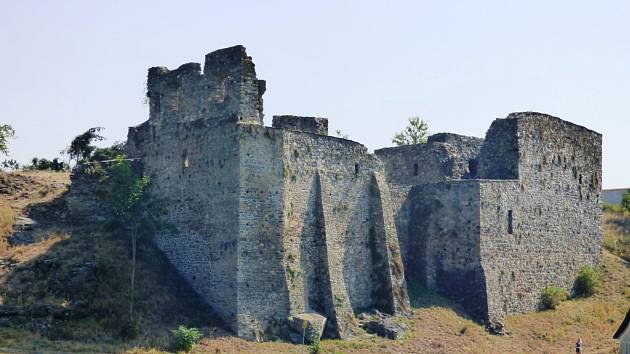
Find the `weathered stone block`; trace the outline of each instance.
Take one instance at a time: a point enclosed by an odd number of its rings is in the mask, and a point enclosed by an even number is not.
[[[278,128],[304,132],[323,135],[328,135],[328,119],[316,117],[309,117],[286,115],[281,115],[279,116],[273,116],[273,121],[272,125],[274,128]]]
[[[326,320],[325,316],[315,313],[303,313],[288,317],[288,321],[289,325],[293,331],[299,334],[299,342],[301,342],[303,335],[305,343],[311,343],[320,339],[324,331]]]

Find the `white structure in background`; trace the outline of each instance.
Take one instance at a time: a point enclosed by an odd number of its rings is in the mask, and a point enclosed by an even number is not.
[[[624,193],[630,190],[630,188],[618,188],[616,189],[606,189],[602,190],[602,197],[604,202],[610,204],[621,204],[622,198]]]

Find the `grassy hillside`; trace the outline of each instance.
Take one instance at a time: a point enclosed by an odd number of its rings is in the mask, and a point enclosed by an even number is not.
[[[125,235],[111,234],[102,226],[72,227],[64,222],[62,196],[69,182],[67,174],[35,172],[2,177],[0,184],[12,183],[10,187],[0,187],[0,235],[4,240],[13,232],[12,226],[17,217],[32,216],[39,224],[32,230],[34,243],[10,247],[6,242],[0,253],[0,300],[3,305],[30,309],[31,313],[43,304],[69,312],[67,316],[50,315],[21,319],[0,319],[0,352],[102,352],[157,353],[167,352],[169,347],[169,330],[180,324],[202,328],[204,336],[195,353],[300,353],[300,346],[280,342],[252,343],[231,336],[214,323],[212,313],[177,276],[159,252],[148,243],[142,244],[139,253],[137,306],[139,329],[137,339],[127,340],[121,324],[127,313],[129,282],[129,257]],[[618,346],[611,337],[630,305],[630,264],[618,256],[628,257],[625,246],[630,222],[629,216],[606,214],[604,264],[602,269],[604,285],[599,293],[592,298],[565,301],[555,310],[507,317],[505,322],[510,335],[494,336],[487,334],[482,326],[470,320],[458,306],[413,284],[409,289],[415,313],[408,323],[411,329],[404,339],[396,341],[366,335],[349,341],[325,340],[321,344],[325,353],[549,353],[573,352],[574,341],[580,336],[584,341],[588,353],[615,353]]]
[[[139,245],[136,281],[136,307],[138,330],[136,339],[124,340],[131,335],[129,328],[122,326],[128,317],[130,261],[127,235],[112,234],[103,225],[71,226],[64,222],[65,211],[63,197],[69,183],[68,175],[64,173],[32,172],[10,176],[15,180],[29,180],[33,182],[14,189],[12,194],[0,194],[0,218],[3,222],[4,249],[0,254],[0,303],[6,308],[26,311],[28,316],[0,316],[0,353],[11,349],[44,351],[58,350],[63,352],[81,350],[88,352],[117,352],[136,345],[167,347],[170,339],[170,330],[181,324],[199,327],[211,326],[212,330],[222,332],[213,322],[211,312],[177,275],[158,251],[147,242]],[[32,218],[38,223],[28,231],[34,242],[26,244],[9,246],[7,232],[11,232],[10,221],[24,217]],[[44,311],[49,308],[66,314],[32,315]]]

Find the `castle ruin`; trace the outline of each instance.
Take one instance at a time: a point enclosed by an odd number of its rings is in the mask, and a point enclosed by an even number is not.
[[[129,129],[127,147],[130,157],[139,159],[152,182],[152,192],[169,201],[169,218],[177,227],[177,234],[156,235],[155,243],[180,273],[238,336],[259,341],[281,333],[289,315],[316,311],[327,318],[325,336],[343,338],[356,333],[356,314],[372,309],[391,314],[410,313],[406,281],[416,281],[463,304],[473,317],[483,321],[498,321],[506,314],[536,310],[541,289],[547,284],[570,288],[578,268],[586,264],[599,264],[601,243],[601,134],[541,113],[519,113],[494,121],[484,140],[447,133],[432,135],[427,144],[382,149],[370,154],[362,144],[328,135],[327,119],[314,117],[274,116],[271,128],[263,125],[263,96],[267,85],[256,77],[254,64],[241,45],[208,53],[204,66],[193,62],[172,70],[162,67],[151,68],[148,75],[149,121]]]
[[[396,212],[397,229],[407,277],[461,303],[473,317],[491,323],[499,321],[504,315],[538,310],[542,289],[548,285],[558,286],[570,291],[577,273],[583,265],[599,265],[601,261],[602,229],[601,172],[601,134],[545,114],[524,112],[510,114],[507,118],[494,120],[484,140],[451,134],[437,134],[430,137],[427,144],[380,149],[374,152],[385,165]]]

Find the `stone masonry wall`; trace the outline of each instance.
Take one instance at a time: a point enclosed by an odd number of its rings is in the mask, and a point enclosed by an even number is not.
[[[426,176],[427,183],[412,187],[406,199],[403,194],[409,190],[392,183],[392,189],[400,188],[399,201],[410,217],[403,219],[408,231],[407,239],[401,238],[401,244],[406,250],[407,276],[463,304],[474,317],[481,320],[498,321],[507,314],[533,311],[538,308],[542,289],[549,284],[571,290],[577,272],[583,265],[598,265],[601,261],[601,134],[539,112],[513,113],[508,118],[495,120],[488,131],[481,153],[475,158],[479,176],[486,179],[436,181]],[[394,163],[390,153],[387,171],[392,180],[404,180],[405,176]],[[448,141],[450,135],[443,135],[436,140]],[[406,158],[411,160],[416,157],[410,153]],[[405,161],[402,154],[398,161]]]
[[[142,157],[145,172],[151,179],[152,193],[168,201],[169,218],[177,227],[177,234],[156,235],[155,242],[181,274],[223,319],[228,326],[236,324],[237,304],[237,291],[238,179],[239,169],[237,127],[220,125],[210,120],[199,120],[192,122],[170,122],[154,127],[146,123],[130,130],[128,144],[132,157]],[[220,139],[225,144],[215,144]]]
[[[283,225],[285,221],[282,214],[284,199],[283,177],[284,172],[282,131],[270,129],[257,125],[241,125],[239,139],[240,148],[238,226],[239,230],[238,259],[238,317],[239,326],[238,335],[242,337],[261,340],[272,334],[277,334],[289,315],[289,297],[283,261],[285,252],[283,238]]]
[[[583,265],[599,265],[601,261],[602,230],[601,221],[601,135],[587,129],[548,115],[528,112],[510,115],[507,120],[516,121],[518,126],[519,162],[519,180],[502,182],[494,181],[483,181],[481,185],[481,257],[488,284],[489,316],[491,320],[499,318],[506,314],[532,311],[538,309],[540,293],[546,285],[558,286],[570,291],[577,273]],[[512,217],[512,233],[508,231],[509,213]]]
[[[275,318],[279,324],[289,315],[309,311],[319,312],[328,317],[327,334],[332,337],[346,337],[357,329],[353,314],[374,307],[389,313],[408,311],[409,307],[400,252],[397,244],[387,187],[384,181],[380,164],[362,145],[342,139],[287,130],[253,126],[241,126],[241,197],[240,250],[249,249],[248,253],[241,252],[239,276],[247,279],[248,287],[239,286],[239,316],[249,315],[258,325],[261,329],[276,326],[265,319]],[[271,270],[269,278],[246,268],[249,266]],[[269,287],[275,288],[272,300],[268,299]],[[380,169],[381,177],[374,175]]]
[[[487,312],[487,300],[484,273],[480,259],[480,204],[478,180],[460,180],[414,186],[409,195],[410,203],[409,246],[410,250],[406,273],[409,279],[420,282],[429,288],[458,302],[475,318],[484,318]]]
[[[409,235],[408,237],[410,207],[408,195],[413,186],[417,185],[470,177],[469,164],[478,155],[483,143],[483,139],[447,133],[440,133],[429,136],[427,144],[409,145],[375,150],[375,154],[383,163],[385,169],[394,207],[395,219],[400,246],[404,263],[407,264],[409,245]]]
[[[320,312],[328,318],[326,334],[331,337],[345,337],[353,334],[356,328],[355,313],[374,308],[390,313],[405,313],[409,311],[404,272],[396,235],[389,191],[380,162],[362,144],[327,136],[327,121],[322,118],[275,116],[274,125],[283,129],[262,126],[262,97],[264,82],[256,78],[253,64],[242,46],[237,46],[207,54],[203,75],[198,64],[186,64],[177,69],[155,68],[149,69],[148,90],[150,105],[150,120],[129,130],[127,149],[131,157],[141,159],[146,173],[151,177],[153,193],[169,203],[169,218],[177,228],[176,234],[157,235],[155,241],[182,275],[215,309],[231,329],[244,338],[258,340],[287,336],[287,316],[309,311]]]
[[[375,150],[375,153],[383,163],[387,172],[388,183],[398,185],[416,185],[443,181],[449,179],[460,179],[465,177],[469,166],[469,161],[478,155],[483,143],[482,139],[442,133],[428,137],[429,141],[425,144],[408,145]]]
[[[477,178],[484,179],[518,179],[519,173],[519,148],[517,132],[517,121],[513,119],[496,119],[491,125],[486,134],[485,141],[477,160]]]
[[[318,117],[274,116],[273,127],[263,127],[262,97],[267,85],[256,77],[253,63],[242,45],[208,53],[202,73],[200,64],[188,63],[175,70],[158,67],[149,69],[147,94],[150,100],[150,120],[129,130],[127,146],[129,157],[140,160],[152,183],[151,192],[169,202],[169,218],[177,227],[175,234],[157,235],[155,241],[182,275],[240,337],[259,340],[287,335],[287,316],[305,312],[319,312],[328,318],[325,332],[328,337],[346,337],[356,332],[355,314],[375,308],[388,313],[409,313],[404,266],[410,278],[463,304],[476,319],[496,321],[507,314],[535,310],[543,286],[556,285],[569,289],[581,265],[601,263],[601,134],[541,113],[514,113],[507,118],[494,121],[484,140],[445,133],[430,136],[427,144],[381,149],[371,155],[360,143],[327,136],[327,120]]]
[[[265,81],[257,79],[252,59],[247,55],[243,46],[236,46],[215,51],[206,55],[203,74],[199,63],[187,63],[172,71],[164,67],[154,67],[149,70],[147,82],[147,95],[150,100],[150,119],[156,121],[194,121],[200,119],[221,120],[247,122],[262,124],[263,115],[262,96],[266,88]]]
[[[167,200],[169,207],[169,218],[179,231],[175,234],[156,235],[155,241],[178,271],[223,319],[229,328],[238,333],[238,303],[240,250],[239,246],[240,154],[238,122],[258,124],[262,122],[262,96],[265,87],[263,81],[257,79],[251,58],[246,55],[244,46],[237,46],[213,52],[206,56],[203,74],[198,63],[185,64],[175,70],[159,67],[149,69],[147,88],[150,110],[149,121],[129,129],[127,148],[130,157],[142,159],[145,173],[151,177],[151,193]]]
[[[316,134],[324,135],[328,135],[328,121],[326,118],[285,115],[273,116],[273,121],[272,126],[275,128],[279,128]]]

